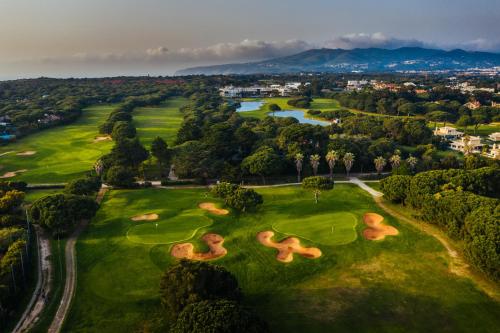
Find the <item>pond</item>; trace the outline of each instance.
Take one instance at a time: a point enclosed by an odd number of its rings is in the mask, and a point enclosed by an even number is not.
[[[326,121],[322,121],[308,118],[306,118],[303,111],[293,110],[289,110],[287,111],[283,111],[275,112],[274,115],[276,117],[292,117],[296,119],[301,123],[308,124],[326,126],[330,125],[330,122]],[[273,113],[269,113],[270,116]]]
[[[241,106],[235,111],[240,112],[246,112],[259,110],[264,104],[264,101],[245,101],[240,103]]]

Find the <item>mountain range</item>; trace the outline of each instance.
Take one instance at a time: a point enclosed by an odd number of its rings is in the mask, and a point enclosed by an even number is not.
[[[340,49],[313,49],[296,54],[262,61],[197,67],[188,68],[178,71],[176,75],[195,75],[202,74],[206,75],[227,74],[272,74],[310,72],[328,72],[332,73],[351,72],[383,72],[416,71],[463,70],[475,68],[488,68],[500,66],[500,54],[484,52],[470,52],[458,49],[449,51],[414,47],[405,47],[397,49],[359,48],[350,50]]]

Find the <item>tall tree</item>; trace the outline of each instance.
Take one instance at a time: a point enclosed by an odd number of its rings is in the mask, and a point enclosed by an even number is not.
[[[310,156],[310,163],[313,170],[314,177],[315,175],[316,177],[318,169],[321,158],[320,155],[316,154]]]
[[[380,174],[385,166],[387,162],[386,161],[384,157],[380,156],[376,158],[375,158],[374,162],[375,166],[376,169],[378,174]]]
[[[166,165],[167,167],[169,162],[171,158],[171,154],[167,144],[161,137],[156,137],[153,141],[151,145],[151,154],[156,158],[161,175],[162,176],[164,175],[164,171]]]
[[[346,169],[347,175],[348,177],[353,164],[354,164],[355,156],[353,153],[348,152],[344,155],[343,159],[344,165]]]
[[[391,164],[392,170],[394,170],[398,168],[400,166],[401,162],[401,156],[399,154],[395,153],[395,154],[391,156],[389,160]]]
[[[334,150],[330,150],[326,155],[325,158],[328,164],[330,171],[330,179],[333,179],[333,170],[335,166],[337,159],[338,161],[339,156],[338,152]]]
[[[295,156],[295,164],[297,172],[297,179],[299,183],[301,180],[301,172],[303,167],[303,163],[304,155],[301,153],[297,153]]]
[[[413,172],[418,162],[418,159],[415,157],[411,155],[406,159],[406,161]]]

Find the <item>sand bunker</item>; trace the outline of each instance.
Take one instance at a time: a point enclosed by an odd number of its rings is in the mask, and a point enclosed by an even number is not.
[[[100,142],[103,141],[110,141],[112,140],[111,136],[107,135],[105,136],[98,136],[94,138],[94,143]]]
[[[20,156],[30,156],[36,154],[36,151],[25,151],[23,152],[18,153],[15,155]]]
[[[150,213],[148,214],[138,215],[131,218],[131,220],[136,221],[150,221],[157,220],[159,217],[159,215],[154,213]]]
[[[220,209],[216,207],[214,203],[206,202],[199,204],[199,208],[206,210],[213,214],[218,215],[225,215],[229,214],[229,211],[225,209]]]
[[[198,260],[202,261],[216,259],[224,256],[227,254],[227,250],[223,247],[224,239],[223,237],[217,234],[211,233],[203,235],[202,240],[209,246],[209,251],[205,253],[194,252],[194,247],[192,243],[183,243],[174,245],[171,250],[171,255],[177,258],[181,259]]]
[[[374,213],[366,213],[363,217],[364,222],[368,227],[363,231],[363,235],[365,239],[370,240],[381,240],[385,238],[385,236],[394,236],[399,234],[398,230],[394,227],[383,224],[384,217],[378,214]]]
[[[306,258],[313,259],[319,258],[322,254],[320,249],[311,247],[312,248],[306,248],[301,246],[299,238],[293,237],[289,237],[285,239],[278,243],[274,242],[271,238],[275,235],[273,231],[265,231],[258,233],[257,238],[261,244],[267,247],[271,247],[277,249],[279,251],[276,257],[277,260],[283,262],[287,263],[293,261],[293,254],[296,253]]]
[[[0,179],[11,178],[17,176],[17,174],[22,173],[28,171],[27,169],[22,169],[20,170],[9,172],[6,173],[1,176],[0,175]]]

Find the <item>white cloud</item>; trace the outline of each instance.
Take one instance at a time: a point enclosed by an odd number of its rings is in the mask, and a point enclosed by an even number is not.
[[[387,36],[379,32],[371,34],[367,33],[356,33],[339,36],[327,41],[324,43],[325,47],[332,48],[350,49],[359,48],[368,48],[372,47],[393,49],[401,47],[430,47],[431,45],[415,39],[401,39]]]

